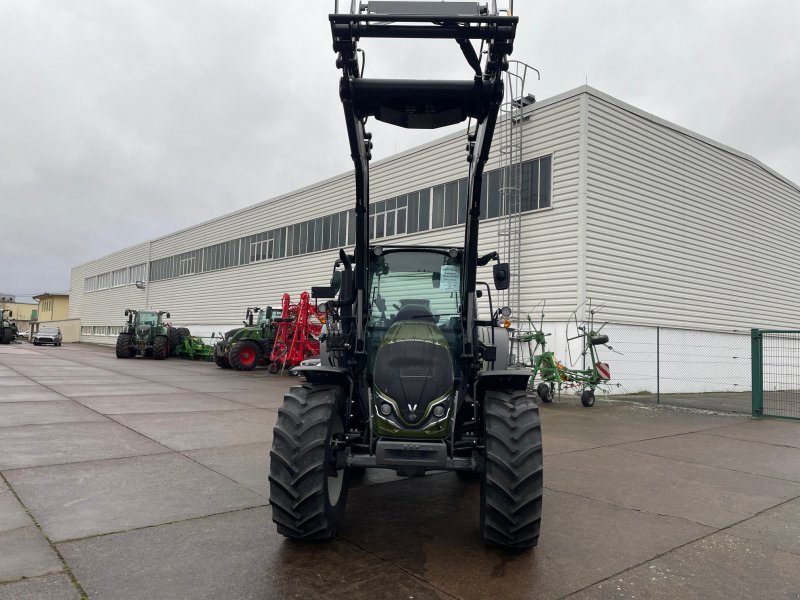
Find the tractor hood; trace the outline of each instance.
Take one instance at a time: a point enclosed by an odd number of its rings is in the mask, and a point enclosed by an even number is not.
[[[239,327],[227,331],[224,335],[224,341],[226,342],[230,340],[230,338],[231,338],[244,329],[243,327]]]
[[[151,325],[147,324],[138,324],[135,329],[136,337],[140,339],[149,337],[151,329]]]
[[[391,326],[376,353],[373,372],[373,392],[374,412],[378,417],[375,429],[380,433],[402,437],[403,430],[418,435],[423,432],[435,437],[446,435],[449,429],[447,419],[451,409],[454,379],[453,366],[450,348],[440,329],[432,322],[411,319],[398,322]]]

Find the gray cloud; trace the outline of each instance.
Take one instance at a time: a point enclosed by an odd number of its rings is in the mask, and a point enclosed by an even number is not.
[[[69,267],[112,251],[254,203],[351,168],[337,91],[338,79],[326,16],[334,2],[284,3],[244,0],[153,1],[45,0],[0,0],[0,195],[5,231],[0,237],[0,290],[21,293],[68,288]],[[798,106],[800,102],[800,57],[794,29],[800,20],[800,7],[793,2],[642,1],[570,2],[516,0],[520,29],[514,57],[540,68],[543,78],[530,89],[541,99],[588,83],[625,101],[753,155],[794,181],[800,181]],[[458,49],[437,44],[368,43],[367,71],[373,76],[455,76],[466,72]],[[406,132],[373,123],[377,159],[431,139],[445,132]]]

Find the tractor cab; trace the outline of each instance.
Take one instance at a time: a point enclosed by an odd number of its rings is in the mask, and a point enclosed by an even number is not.
[[[453,406],[462,342],[460,316],[463,250],[455,248],[384,248],[379,246],[371,248],[370,256],[369,281],[370,308],[367,325],[367,374],[371,382],[376,434],[394,437],[445,437],[450,431],[447,416]]]
[[[273,310],[271,306],[258,310],[257,318],[255,323],[257,327],[267,328],[271,326],[273,315]]]
[[[159,324],[160,318],[160,313],[153,311],[139,311],[135,314],[133,323],[137,326],[139,325],[156,326]]]

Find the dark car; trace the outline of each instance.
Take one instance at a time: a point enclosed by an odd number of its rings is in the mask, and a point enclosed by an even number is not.
[[[59,327],[45,327],[40,327],[39,331],[35,332],[32,337],[32,342],[35,345],[52,344],[56,346],[60,346],[62,342],[62,335]]]

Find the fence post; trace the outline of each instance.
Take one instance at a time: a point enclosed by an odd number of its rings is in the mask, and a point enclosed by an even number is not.
[[[763,339],[760,329],[751,329],[751,356],[752,396],[752,417],[761,417],[763,414],[763,347],[762,343]]]
[[[660,328],[658,325],[656,328],[656,362],[657,372],[656,374],[657,378],[657,404],[660,404]]]

